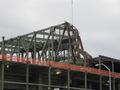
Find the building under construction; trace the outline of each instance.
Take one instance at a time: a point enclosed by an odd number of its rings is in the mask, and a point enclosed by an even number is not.
[[[13,38],[6,40],[4,36],[1,41],[0,44],[0,90],[110,90],[109,88],[111,85],[112,90],[120,90],[120,60],[119,60],[104,56],[101,56],[94,58],[87,52],[85,51],[78,31],[74,26],[67,22],[61,24],[53,26],[37,31],[23,35]],[[106,65],[110,70],[108,71],[102,64]],[[98,64],[98,67],[95,65]],[[111,82],[110,80],[111,77]]]

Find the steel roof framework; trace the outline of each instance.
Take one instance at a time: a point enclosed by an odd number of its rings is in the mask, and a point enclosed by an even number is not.
[[[48,28],[37,31],[24,35],[9,39],[10,40],[5,40],[4,36],[2,42],[0,42],[0,53],[2,54],[6,54],[12,56],[10,57],[14,56],[26,58],[31,58],[35,60],[35,59],[44,60],[49,60],[58,61],[75,64],[82,64],[80,65],[86,64],[86,59],[92,58],[91,57],[86,51],[85,53],[82,43],[80,35],[79,37],[79,32],[74,26],[67,22],[64,23],[59,25],[52,26]]]
[[[52,68],[64,69],[67,70],[67,77],[68,85],[67,90],[80,90],[82,89],[73,87],[75,88],[70,87],[70,75],[71,71],[79,71],[85,73],[84,80],[85,80],[84,85],[85,87],[83,88],[87,89],[87,79],[88,73],[99,75],[108,76],[108,73],[110,72],[103,70],[98,69],[87,67],[91,65],[90,64],[92,59],[91,55],[86,52],[82,44],[81,38],[78,31],[74,26],[67,22],[63,23],[58,25],[52,26],[48,28],[37,31],[27,34],[13,38],[6,40],[3,36],[3,40],[4,41],[0,42],[0,59],[2,62],[2,84],[4,84],[4,69],[6,61],[12,61],[20,62],[24,63],[28,65],[26,69],[26,77],[27,77],[30,75],[28,74],[29,70],[29,64],[34,64],[42,66],[44,66],[44,65],[48,67],[48,85],[46,85],[50,88],[52,88],[51,83],[51,74]],[[111,72],[113,78],[120,78],[120,74],[118,73]],[[26,85],[26,90],[29,90],[29,85]],[[25,84],[30,82],[28,82],[28,77]],[[66,90],[65,87],[60,87],[63,88]],[[3,85],[2,90],[3,90],[4,86]],[[76,66],[76,65],[80,65],[81,66]],[[12,82],[8,82],[6,83],[10,83]]]

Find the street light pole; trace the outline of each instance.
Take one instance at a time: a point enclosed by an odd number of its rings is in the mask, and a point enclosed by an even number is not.
[[[105,67],[109,72],[109,90],[111,90],[111,71],[109,67],[102,63],[101,64],[97,64],[94,66],[98,66],[101,65]]]

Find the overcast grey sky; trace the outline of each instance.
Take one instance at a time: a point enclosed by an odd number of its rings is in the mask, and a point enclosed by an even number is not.
[[[92,56],[103,55],[114,57],[120,59],[120,32],[120,0],[74,0],[74,17],[73,24],[79,29],[80,35],[81,35],[85,50],[91,54]],[[71,22],[71,0],[0,0],[0,37],[5,36],[8,38],[13,37],[34,31],[53,25],[59,24],[65,22],[63,21],[67,21]]]

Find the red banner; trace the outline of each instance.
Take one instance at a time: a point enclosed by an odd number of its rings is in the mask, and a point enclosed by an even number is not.
[[[101,75],[105,76],[109,76],[110,73],[112,77],[116,78],[120,78],[120,73],[111,72],[104,70],[102,70],[94,68],[81,66],[78,66],[65,63],[52,61],[40,60],[36,59],[38,60],[34,60],[30,58],[25,58],[14,56],[11,57],[10,55],[0,55],[0,60],[3,61],[8,61],[19,62],[29,64],[36,64],[42,66],[47,66],[48,67],[49,66],[55,68],[66,69],[70,69],[71,70],[85,72],[93,74]]]

